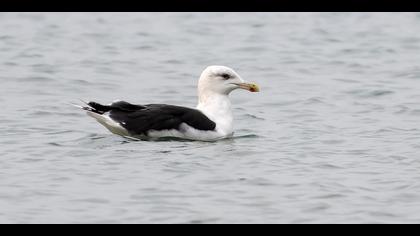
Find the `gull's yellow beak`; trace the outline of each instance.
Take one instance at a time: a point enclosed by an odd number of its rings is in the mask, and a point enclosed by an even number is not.
[[[253,83],[238,83],[239,88],[241,88],[247,90],[251,92],[259,92],[260,90],[259,86],[257,84]]]

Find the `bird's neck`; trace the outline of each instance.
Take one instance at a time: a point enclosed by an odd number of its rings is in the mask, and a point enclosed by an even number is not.
[[[216,123],[216,128],[219,132],[223,132],[227,134],[231,134],[233,129],[232,125],[233,121],[233,116],[231,108],[231,103],[228,95],[213,93],[200,93],[199,97],[199,101],[197,107],[197,109],[204,113],[207,117]]]

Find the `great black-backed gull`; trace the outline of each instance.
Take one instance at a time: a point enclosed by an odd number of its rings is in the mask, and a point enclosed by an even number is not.
[[[162,104],[135,105],[124,101],[117,101],[108,105],[104,105],[94,102],[86,102],[86,106],[77,106],[85,111],[92,117],[114,134],[137,139],[170,137],[193,140],[212,141],[232,137],[233,133],[233,116],[231,108],[231,103],[228,96],[234,90],[239,88],[254,92],[259,92],[259,87],[254,83],[246,83],[233,69],[223,66],[209,66],[201,74],[198,85],[198,104],[196,108],[190,108],[178,106]]]

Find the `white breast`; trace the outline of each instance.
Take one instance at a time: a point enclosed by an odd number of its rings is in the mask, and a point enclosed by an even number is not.
[[[211,120],[216,123],[216,132],[221,136],[225,136],[227,137],[233,135],[233,116],[231,108],[231,103],[227,95],[214,95],[204,100],[200,101],[198,105],[197,104],[197,109],[204,113]]]

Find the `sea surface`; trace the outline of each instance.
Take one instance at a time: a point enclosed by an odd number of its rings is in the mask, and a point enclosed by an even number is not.
[[[0,13],[0,223],[420,223],[420,13]],[[83,112],[67,104],[80,99],[108,103],[118,99],[140,104],[161,103],[195,107],[197,102],[196,88],[199,75],[208,65],[224,65],[234,68],[244,79],[260,84],[261,93],[234,91],[231,95],[235,119],[234,138],[213,142],[167,140],[163,141],[133,141],[112,134]]]

